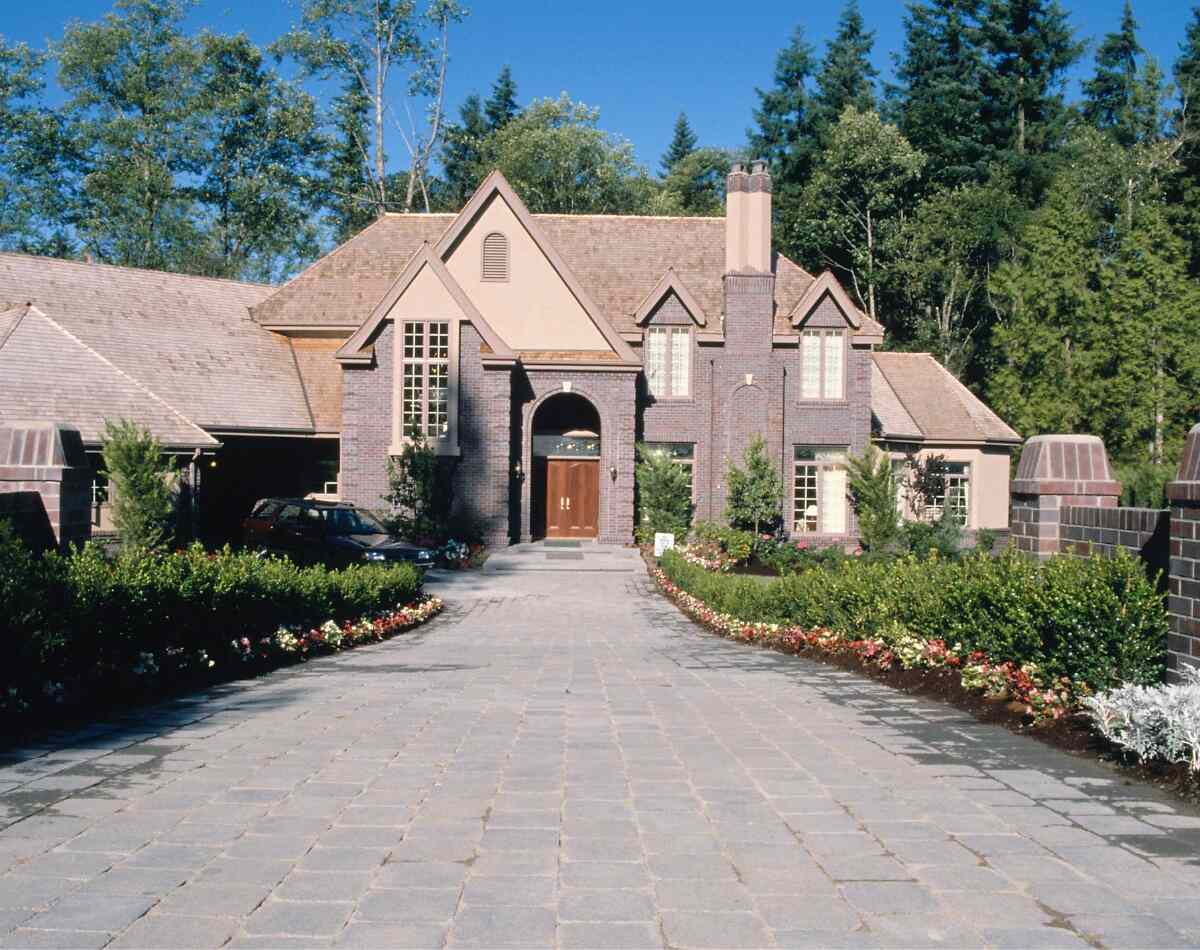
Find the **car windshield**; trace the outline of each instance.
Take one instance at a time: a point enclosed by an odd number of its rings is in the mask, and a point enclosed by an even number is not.
[[[324,511],[328,532],[332,534],[387,534],[386,530],[381,523],[368,513],[353,508],[331,508]]]

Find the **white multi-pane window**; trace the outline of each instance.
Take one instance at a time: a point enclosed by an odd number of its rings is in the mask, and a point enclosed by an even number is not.
[[[839,535],[847,532],[847,496],[846,447],[811,446],[797,445],[794,450],[793,497],[793,529],[795,534],[820,534]]]
[[[929,516],[931,520],[941,519],[944,511],[948,508],[959,525],[966,525],[969,514],[970,492],[970,466],[966,463],[946,462],[945,467],[945,493],[933,498],[929,508]]]
[[[666,455],[686,473],[689,495],[694,497],[694,477],[695,447],[694,443],[650,442],[644,444],[647,453],[657,453]]]
[[[845,334],[839,330],[805,330],[801,335],[801,398],[805,400],[840,400],[844,398],[845,360]]]
[[[649,394],[658,397],[685,397],[690,395],[690,330],[686,327],[652,327],[647,329],[645,337],[645,371]]]
[[[404,322],[403,327],[403,353],[402,358],[403,376],[401,397],[402,433],[405,438],[439,439],[449,434],[449,378],[450,326],[448,322]]]

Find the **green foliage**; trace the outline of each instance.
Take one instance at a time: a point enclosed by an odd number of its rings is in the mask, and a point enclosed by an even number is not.
[[[153,551],[163,548],[172,540],[175,526],[175,504],[172,489],[175,473],[173,460],[164,456],[163,448],[151,434],[130,420],[106,422],[102,454],[105,471],[110,487],[113,519],[124,548],[131,550]]]
[[[465,205],[486,174],[482,161],[484,142],[490,132],[479,95],[472,93],[466,97],[459,109],[459,121],[447,127],[443,151],[443,161],[448,199],[454,208],[458,209]]]
[[[816,93],[814,97],[814,119],[818,137],[823,141],[827,138],[829,131],[837,124],[846,108],[852,107],[862,113],[875,110],[874,84],[877,74],[870,58],[874,43],[875,31],[867,29],[856,0],[846,0],[839,19],[837,31],[828,46],[816,76]]]
[[[5,527],[0,526],[0,595],[7,605],[0,626],[5,642],[18,645],[18,656],[6,682],[18,684],[27,695],[39,693],[46,682],[69,682],[86,692],[120,694],[121,683],[116,678],[137,665],[141,653],[228,656],[231,641],[272,635],[280,625],[315,626],[329,619],[346,620],[411,602],[421,590],[421,575],[412,565],[363,565],[335,571],[225,550],[212,555],[198,545],[164,556],[139,547],[110,559],[94,543],[63,557],[53,553],[38,560],[22,550]],[[216,669],[215,676],[228,676],[228,669]]]
[[[747,620],[790,624],[809,629],[825,627],[856,637],[877,636],[898,624],[922,639],[943,638],[948,645],[966,652],[980,650],[997,662],[1034,663],[1050,677],[1066,675],[1097,690],[1127,682],[1152,683],[1162,680],[1167,623],[1165,605],[1137,560],[1124,554],[1112,559],[1055,557],[1043,563],[1010,552],[998,557],[972,556],[950,562],[937,556],[880,561],[845,558],[769,583],[704,571],[671,552],[660,562],[669,579],[716,610]]]
[[[512,75],[510,66],[505,64],[492,86],[492,92],[483,107],[483,112],[486,118],[488,130],[494,132],[504,127],[521,112],[516,100],[517,87]]]
[[[756,435],[747,447],[743,457],[743,468],[731,461],[727,475],[726,516],[731,526],[738,528],[751,528],[756,536],[764,529],[774,530],[778,523],[783,495],[782,477],[768,455],[762,435]]]
[[[694,150],[676,162],[662,181],[662,190],[651,199],[648,209],[656,214],[671,214],[679,216],[695,215],[721,217],[724,212],[726,178],[731,166],[737,159],[736,153],[723,149],[704,147]]]
[[[1082,108],[1084,118],[1125,146],[1157,138],[1161,131],[1162,75],[1152,61],[1142,62],[1145,53],[1137,38],[1137,26],[1130,3],[1126,0],[1119,30],[1106,35],[1095,53],[1095,76],[1083,83],[1084,102]]]
[[[1156,463],[1144,461],[1115,465],[1114,477],[1121,483],[1122,490],[1119,502],[1121,507],[1130,507],[1160,509],[1168,507],[1166,492],[1167,483],[1175,479],[1178,471],[1178,463]]]
[[[899,527],[899,515],[896,484],[893,475],[890,457],[870,444],[862,457],[851,457],[847,463],[850,496],[857,519],[863,547],[869,551],[882,551],[895,541]]]
[[[648,450],[640,444],[637,448],[637,462],[635,470],[635,484],[639,512],[636,535],[641,543],[651,543],[656,532],[672,533],[680,543],[686,536],[691,523],[693,508],[686,472],[664,451]]]
[[[452,480],[432,446],[419,439],[413,439],[406,443],[400,455],[389,459],[388,468],[389,492],[384,496],[394,513],[384,521],[389,530],[410,541],[439,541],[445,537],[453,505]]]
[[[962,528],[948,505],[936,521],[905,520],[900,527],[899,534],[901,549],[919,558],[924,558],[935,552],[942,557],[952,559],[958,555],[962,548]]]
[[[784,225],[793,229],[797,244],[805,250],[805,258],[816,266],[833,268],[861,302],[863,308],[871,317],[878,317],[881,293],[891,279],[900,253],[899,237],[906,212],[913,206],[925,156],[910,145],[895,126],[884,123],[877,114],[848,106],[830,133],[828,147],[823,150],[801,197],[798,218]]]
[[[674,125],[672,139],[661,161],[661,166],[664,176],[669,176],[678,163],[693,153],[698,145],[698,140],[688,121],[686,114],[681,111],[678,116]]]

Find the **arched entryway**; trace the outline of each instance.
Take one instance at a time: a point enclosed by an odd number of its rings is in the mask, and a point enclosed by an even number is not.
[[[531,531],[534,538],[593,538],[598,535],[599,513],[601,426],[599,412],[589,400],[579,394],[564,392],[548,397],[534,412],[531,427],[532,440]]]

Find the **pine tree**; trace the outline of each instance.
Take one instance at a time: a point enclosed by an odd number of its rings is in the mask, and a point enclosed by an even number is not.
[[[877,72],[870,60],[875,34],[873,30],[867,30],[856,0],[847,0],[840,18],[837,32],[829,44],[816,77],[817,92],[814,98],[814,117],[819,134],[824,138],[836,123],[846,108],[852,106],[861,112],[873,111],[876,107],[874,84]]]
[[[1193,278],[1200,276],[1200,139],[1193,134],[1185,136],[1178,154],[1181,170],[1171,183],[1168,205],[1178,232],[1190,242],[1189,273]],[[1187,130],[1200,126],[1200,7],[1195,7],[1192,11],[1174,68],[1174,77],[1178,92],[1179,102],[1174,124],[1177,128]]]
[[[772,169],[777,227],[775,242],[783,253],[794,254],[798,251],[793,238],[790,243],[788,235],[794,233],[801,191],[811,172],[817,151],[817,143],[813,126],[813,102],[808,86],[813,74],[814,63],[812,47],[805,41],[802,27],[796,27],[788,45],[777,54],[772,87],[769,91],[755,90],[760,102],[754,113],[756,127],[748,132],[752,156],[767,160]]]
[[[982,119],[987,131],[989,145],[1001,153],[1010,152],[1018,156],[1043,154],[1058,143],[1067,115],[1062,95],[1066,72],[1080,57],[1084,45],[1076,41],[1066,14],[1056,0],[988,0],[981,22],[981,34],[988,57],[988,68],[985,73],[985,100]]]
[[[520,111],[516,101],[517,87],[512,75],[510,66],[504,65],[493,85],[491,94],[483,107],[489,130],[494,132],[508,124]]]
[[[460,107],[458,123],[447,128],[442,160],[448,200],[452,208],[459,209],[466,203],[486,172],[482,165],[484,143],[490,133],[479,95],[470,93]]]
[[[907,139],[930,157],[930,177],[939,184],[954,185],[982,180],[988,151],[979,119],[983,106],[984,59],[975,24],[979,0],[932,0],[910,5],[904,21],[905,37],[903,52],[897,59],[896,76],[900,84],[888,87],[889,113]]]
[[[673,137],[669,146],[661,161],[662,173],[668,176],[677,164],[696,150],[697,146],[697,138],[684,112],[680,112],[674,126]]]
[[[1137,26],[1130,3],[1126,0],[1119,30],[1106,35],[1096,52],[1094,77],[1083,83],[1084,101],[1081,110],[1085,119],[1099,129],[1113,136],[1117,143],[1128,146],[1156,135],[1160,92],[1157,69],[1151,62],[1144,69],[1139,66],[1144,51],[1137,39]]]
[[[1059,176],[1022,235],[1017,254],[998,268],[988,287],[1001,319],[993,332],[996,366],[987,379],[988,404],[1025,437],[1048,432],[1089,431],[1080,427],[1085,416],[1095,315],[1100,307],[1095,290],[1101,269],[1095,234],[1101,226],[1086,195],[1075,177]]]

